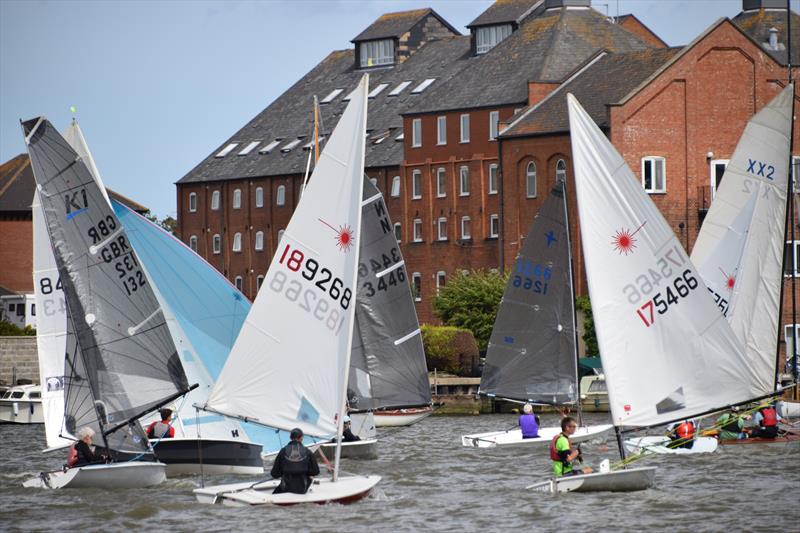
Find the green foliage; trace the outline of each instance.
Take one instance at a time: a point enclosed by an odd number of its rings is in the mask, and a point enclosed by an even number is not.
[[[584,315],[584,331],[582,338],[585,344],[587,356],[598,356],[599,352],[590,300],[588,296],[578,296],[576,299],[576,308],[583,311]]]
[[[440,326],[422,325],[421,327],[424,349],[429,371],[434,369],[459,375],[472,373],[478,365],[478,352],[475,340],[470,331],[450,326]]]
[[[160,221],[155,214],[149,211],[143,216],[149,220],[163,229],[173,235],[177,235],[178,223],[176,219],[170,216],[168,216]]]
[[[446,285],[439,290],[439,294],[434,298],[433,307],[436,314],[446,325],[466,329],[472,332],[476,340],[481,353],[485,353],[502,296],[508,277],[507,273],[503,274],[481,270],[477,270],[467,274],[458,272],[448,280]]]
[[[27,326],[23,329],[4,320],[0,320],[0,336],[36,336],[36,330],[31,326]]]

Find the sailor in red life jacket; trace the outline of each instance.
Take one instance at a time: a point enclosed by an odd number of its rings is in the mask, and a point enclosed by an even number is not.
[[[95,433],[90,427],[81,427],[77,433],[78,441],[70,447],[68,458],[65,468],[79,467],[91,464],[104,463],[107,461],[107,456],[100,454],[96,454],[92,445],[92,440]]]
[[[555,436],[550,443],[550,457],[553,462],[554,475],[557,477],[571,475],[578,475],[591,473],[592,469],[588,467],[580,469],[573,469],[573,462],[576,461],[582,462],[581,452],[579,448],[573,450],[569,438],[577,430],[577,422],[571,417],[564,417],[561,422],[561,426],[562,432]]]
[[[147,428],[146,432],[148,439],[173,438],[175,433],[170,420],[172,412],[169,408],[163,408],[158,411],[162,420],[151,423]]]
[[[672,429],[671,431],[672,435],[672,442],[677,443],[674,448],[691,448],[694,442],[695,431],[696,429],[694,423],[691,421],[686,420]]]
[[[756,426],[746,430],[751,438],[761,437],[762,438],[775,438],[778,434],[778,422],[788,423],[785,419],[779,417],[773,403],[763,408],[758,410],[753,419]]]

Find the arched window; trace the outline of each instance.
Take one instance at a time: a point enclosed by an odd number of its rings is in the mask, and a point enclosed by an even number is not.
[[[234,235],[232,247],[232,251],[235,252],[241,252],[242,248],[242,237],[241,233],[238,232],[234,234]]]
[[[189,211],[192,212],[196,212],[197,210],[197,195],[194,191],[189,194]]]
[[[258,209],[259,208],[263,207],[264,203],[264,199],[263,188],[261,187],[257,187],[255,193],[255,205]]]
[[[277,234],[277,244],[279,245],[283,237],[285,230],[286,229],[280,229]]]
[[[399,197],[400,195],[400,176],[394,176],[392,181],[391,194],[392,197]]]
[[[211,208],[213,210],[219,210],[220,206],[220,191],[215,189],[212,193]]]
[[[258,231],[255,235],[255,242],[254,247],[256,251],[262,251],[263,249],[263,240],[264,234],[262,231]]]
[[[235,279],[235,284],[236,288],[240,291],[242,291],[243,285],[243,279],[241,276],[237,276]]]
[[[566,162],[562,159],[558,159],[556,167],[556,177],[557,181],[566,182]]]
[[[526,170],[526,196],[529,198],[535,198],[537,194],[536,171],[536,164],[532,161],[528,163]]]
[[[281,206],[285,205],[286,188],[284,185],[280,185],[277,189],[276,196],[276,205]]]
[[[220,254],[221,252],[221,237],[219,234],[215,234],[213,237],[212,241],[213,245],[212,244],[213,253],[216,254]]]
[[[264,277],[264,275],[261,275],[257,276],[257,291],[260,290],[261,287],[263,283]]]
[[[197,252],[198,242],[197,236],[193,235],[189,237],[189,247],[195,252]]]
[[[394,224],[394,234],[396,239],[398,243],[401,243],[401,223],[397,222],[395,223]]]
[[[240,209],[241,207],[241,189],[236,188],[233,193],[232,204],[233,209]]]

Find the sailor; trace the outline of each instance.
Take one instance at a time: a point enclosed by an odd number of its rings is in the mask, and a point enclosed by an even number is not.
[[[95,433],[90,427],[82,427],[77,433],[78,441],[70,447],[67,463],[65,467],[78,467],[91,464],[104,463],[108,460],[104,454],[96,454],[92,444],[92,440]]]
[[[717,437],[721,440],[731,440],[744,439],[747,435],[743,432],[744,422],[743,418],[738,415],[738,409],[734,407],[729,413],[725,413],[718,418],[716,422],[720,429]]]
[[[342,442],[350,442],[361,441],[360,437],[354,434],[351,429],[351,419],[348,414],[344,416],[343,425]]]
[[[758,410],[753,419],[756,426],[747,430],[750,437],[770,438],[771,439],[777,437],[778,433],[778,421],[786,423],[787,421],[779,417],[774,405],[770,404],[763,408]]]
[[[672,432],[672,440],[675,444],[674,448],[691,448],[694,442],[695,426],[693,422],[687,420],[678,425],[674,429]]]
[[[550,457],[553,462],[553,468],[555,476],[579,475],[591,473],[592,469],[588,467],[576,470],[573,466],[574,461],[582,462],[581,452],[579,448],[573,450],[569,438],[577,429],[577,422],[573,418],[568,416],[562,419],[561,424],[562,432],[555,436],[552,440],[550,446]]]
[[[175,429],[171,425],[171,421],[170,419],[173,411],[167,408],[163,408],[158,411],[162,420],[153,422],[148,426],[146,431],[148,439],[174,438]]]
[[[523,407],[523,414],[519,416],[518,422],[521,429],[523,439],[534,438],[539,438],[538,429],[538,419],[533,413],[533,408],[531,404],[527,403]]]
[[[292,493],[305,494],[311,485],[313,476],[319,475],[320,471],[318,464],[313,454],[302,444],[303,434],[302,429],[294,428],[290,433],[291,442],[280,450],[274,462],[271,473],[272,478],[281,478],[281,482],[272,493]]]

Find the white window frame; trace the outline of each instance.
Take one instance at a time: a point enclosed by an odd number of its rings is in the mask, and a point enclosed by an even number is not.
[[[232,200],[232,208],[235,209],[241,209],[241,198],[242,196],[241,189],[238,188],[233,191]]]
[[[211,210],[215,210],[215,211],[220,209],[221,197],[221,191],[217,189],[212,191],[211,206]]]
[[[243,280],[242,276],[236,276],[234,280],[234,285],[239,292],[243,291]]]
[[[222,245],[221,242],[221,235],[219,234],[214,234],[212,238],[212,246],[213,254],[220,254]]]
[[[391,194],[390,192],[391,197],[400,197],[401,180],[401,176],[397,175],[393,177],[392,181]]]
[[[437,189],[437,198],[441,198],[446,197],[446,167],[438,167],[436,173],[437,179],[436,183]]]
[[[526,175],[526,198],[536,198],[538,185],[537,180],[537,169],[535,161],[530,161],[526,166],[525,177]]]
[[[459,196],[470,196],[470,185],[469,166],[460,166],[459,169]]]
[[[422,301],[422,275],[418,272],[413,272],[411,278],[412,282],[412,286],[414,293],[414,298],[416,302]]]
[[[491,214],[489,218],[489,238],[499,238],[499,215],[495,214]],[[495,223],[497,227],[495,230]]]
[[[191,235],[189,239],[189,248],[196,253],[197,253],[198,249],[198,237],[195,235]]]
[[[472,237],[471,232],[471,216],[462,216],[461,221],[461,226],[460,230],[461,240],[471,240]]]
[[[800,172],[797,171],[800,169],[800,156],[792,156],[791,161],[792,159],[792,175],[794,187],[794,194],[800,194],[800,184],[798,184],[798,178],[800,178]]]
[[[661,194],[666,193],[666,183],[667,179],[666,162],[665,158],[661,156],[644,156],[641,161],[641,183],[643,187],[648,194]],[[663,183],[661,188],[655,186],[655,176],[653,176],[652,183],[653,186],[649,189],[645,186],[645,167],[648,162],[654,165],[658,164],[660,162],[662,165],[662,173]],[[651,169],[655,172],[655,166]]]
[[[412,236],[413,242],[423,242],[422,225],[422,220],[418,218],[413,220],[413,224],[412,229],[413,227]]]
[[[257,282],[257,291],[259,291],[262,285],[265,278],[265,276],[263,275],[258,275],[256,280]]]
[[[499,133],[499,111],[489,111],[489,141],[495,141]]]
[[[276,191],[276,206],[284,206],[286,202],[286,185],[279,185]]]
[[[566,174],[567,168],[565,159],[559,159],[556,164],[556,178],[557,182],[559,181],[566,182]]]
[[[784,335],[785,347],[786,363],[789,364],[793,357],[794,353],[793,345],[794,339],[792,332],[793,325],[796,331],[795,335],[800,342],[800,324],[784,324]],[[800,348],[798,348],[798,358],[800,361]]]
[[[193,213],[197,211],[197,193],[195,192],[190,192],[189,197],[189,212]]]
[[[437,241],[444,241],[448,240],[447,233],[447,217],[440,217],[437,221]]]
[[[412,182],[412,200],[422,199],[422,173],[420,169],[413,169],[412,172],[412,176],[411,180]]]
[[[388,39],[372,40],[359,43],[359,59],[361,68],[369,68],[384,65],[390,65],[394,63],[394,39]]]
[[[222,158],[229,154],[232,151],[240,144],[238,143],[229,143],[229,144],[225,146],[222,150],[215,155],[216,158]]]
[[[791,271],[792,265],[788,261],[784,268],[784,277],[787,278],[795,277],[796,278],[800,278],[800,240],[794,240],[794,246],[792,246],[792,241],[787,240],[786,245],[791,248],[794,255],[794,265],[795,267],[794,276],[792,276]]]
[[[489,164],[488,179],[488,194],[493,195],[498,194],[498,181],[499,165],[495,163]]]
[[[470,142],[470,114],[460,114],[460,143],[464,144]]]
[[[236,155],[241,156],[245,156],[247,155],[255,149],[262,142],[260,141],[252,141],[243,149]]]
[[[232,251],[238,253],[242,251],[242,235],[239,231],[234,234],[232,245]]]
[[[710,161],[709,166],[709,174],[711,193],[711,199],[713,200],[715,197],[718,185],[716,179],[716,170],[718,166],[723,165],[723,174],[728,165],[730,161],[729,159],[715,159]]]
[[[255,233],[254,245],[254,249],[257,251],[263,251],[264,247],[264,235],[263,231],[259,231]]]
[[[479,27],[475,29],[476,55],[480,55],[488,52],[495,46],[501,42],[511,34],[513,29],[511,24],[497,24],[495,25]]]
[[[418,148],[422,146],[422,118],[413,118],[412,121],[412,148]]]
[[[260,186],[256,188],[255,193],[255,207],[258,208],[262,208],[264,204],[264,191],[263,187],[260,187]]]
[[[402,241],[402,231],[401,224],[400,222],[396,222],[395,224],[394,222],[394,231],[395,239],[399,245]]]
[[[447,144],[447,130],[446,132],[447,124],[447,116],[437,116],[437,145],[441,146]]]

